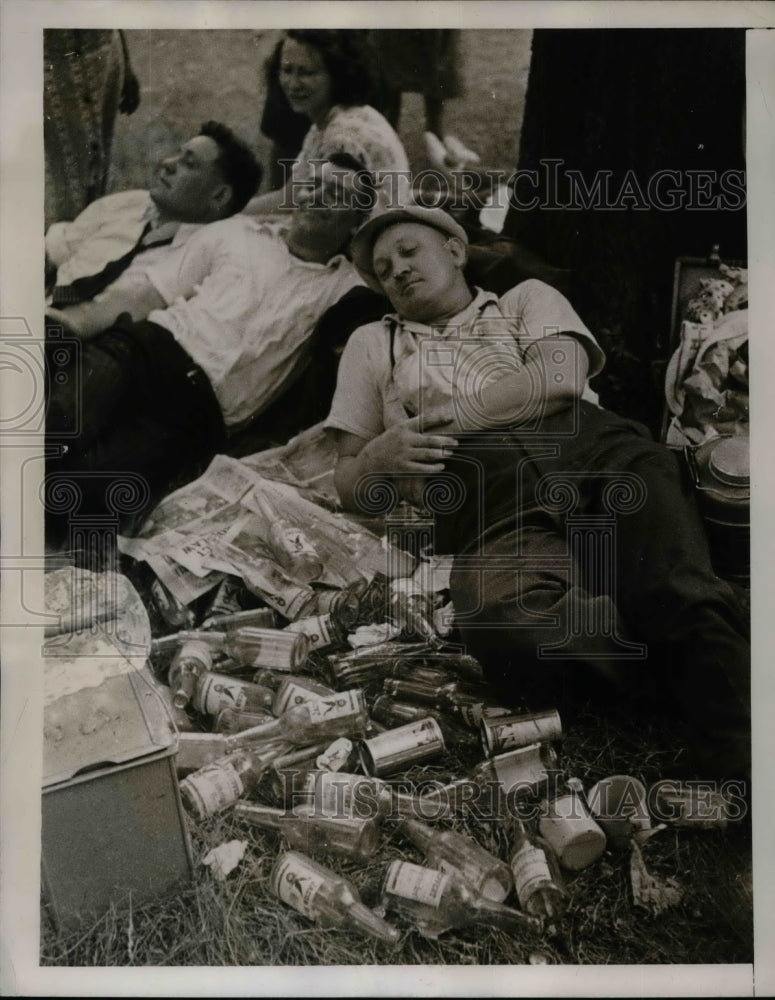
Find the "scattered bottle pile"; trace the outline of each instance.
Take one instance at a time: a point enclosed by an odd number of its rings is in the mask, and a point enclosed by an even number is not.
[[[569,901],[568,875],[596,862],[606,846],[606,836],[593,815],[580,781],[560,768],[561,719],[555,709],[538,712],[518,711],[492,697],[478,662],[435,632],[433,614],[444,595],[410,593],[377,576],[370,584],[333,593],[320,590],[317,614],[286,622],[270,607],[242,607],[231,589],[231,605],[206,608],[200,615],[201,625],[155,638],[151,654],[156,675],[164,683],[179,736],[177,763],[183,807],[199,822],[229,810],[247,831],[275,838],[279,852],[268,882],[273,895],[322,926],[344,926],[395,948],[407,927],[430,939],[451,929],[471,926],[494,927],[529,940],[558,933]],[[386,854],[379,895],[371,909],[363,903],[354,884],[318,859],[327,855],[374,866],[386,843],[406,849],[411,861]],[[359,626],[393,625],[394,639],[352,647],[348,640]],[[277,545],[293,551],[289,539],[278,530]]]

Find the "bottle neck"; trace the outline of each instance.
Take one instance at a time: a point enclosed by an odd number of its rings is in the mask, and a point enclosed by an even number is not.
[[[420,850],[427,854],[428,850],[439,834],[416,819],[406,818],[401,822],[400,829]]]
[[[540,931],[542,922],[520,910],[509,907],[483,896],[477,894],[472,901],[472,905],[477,915],[477,922],[508,931],[519,930]]]
[[[367,933],[389,945],[394,946],[400,942],[401,934],[397,929],[385,921],[361,902],[354,902],[348,908],[350,921],[358,926]]]
[[[230,748],[249,748],[250,744],[276,738],[281,736],[283,729],[280,719],[273,719],[272,721],[252,727],[232,736],[228,737],[228,743]]]
[[[252,803],[238,802],[233,809],[235,816],[263,829],[281,830],[286,812],[282,809]]]

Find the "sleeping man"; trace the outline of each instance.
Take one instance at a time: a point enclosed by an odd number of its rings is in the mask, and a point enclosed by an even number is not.
[[[290,385],[303,365],[310,335],[323,312],[353,286],[363,283],[345,252],[353,232],[369,212],[373,190],[357,162],[335,157],[322,164],[307,186],[296,191],[296,207],[283,223],[265,224],[241,214],[207,225],[188,239],[181,255],[155,260],[134,275],[132,282],[96,299],[49,312],[49,325],[59,324],[80,342],[80,379],[50,382],[47,417],[48,440],[62,442],[63,453],[51,461],[48,471],[85,473],[78,486],[88,486],[90,473],[127,472],[142,476],[155,499],[172,482],[196,475],[225,444],[228,432],[262,411]]]
[[[646,428],[601,408],[587,382],[605,363],[600,347],[563,295],[538,280],[524,281],[500,297],[469,287],[462,273],[467,251],[466,233],[443,211],[412,206],[375,215],[354,235],[352,256],[366,283],[388,296],[394,312],[355,331],[345,347],[327,427],[338,443],[336,483],[344,507],[367,506],[373,484],[386,477],[408,498],[435,511],[436,551],[454,554],[450,591],[461,636],[504,698],[577,702],[580,697],[606,694],[622,700],[650,692],[680,709],[698,733],[697,762],[722,774],[743,776],[750,769],[750,653],[745,618],[729,585],[715,574],[690,484],[682,480],[676,455],[652,440]]]

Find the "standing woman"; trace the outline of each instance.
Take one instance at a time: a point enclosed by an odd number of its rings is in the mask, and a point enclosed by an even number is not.
[[[293,168],[293,178],[299,180],[309,176],[311,161],[326,158],[335,153],[348,153],[372,172],[391,171],[409,172],[408,159],[400,139],[386,119],[370,104],[373,94],[372,77],[367,63],[369,51],[363,32],[346,30],[294,29],[286,32],[280,53],[279,83],[292,111],[307,116],[311,123]],[[276,211],[285,199],[285,191],[281,188],[254,199],[245,210],[257,214]]]

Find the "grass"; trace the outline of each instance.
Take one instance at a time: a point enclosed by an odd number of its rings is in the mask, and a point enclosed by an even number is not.
[[[271,896],[269,877],[275,858],[285,845],[278,835],[245,826],[227,811],[200,823],[186,817],[193,848],[194,874],[190,884],[162,899],[130,911],[113,909],[91,926],[59,936],[46,915],[40,948],[42,965],[93,966],[176,966],[435,965],[522,965],[539,955],[545,963],[557,965],[594,964],[736,963],[752,961],[750,824],[731,824],[726,832],[669,827],[656,834],[642,850],[649,872],[662,878],[675,878],[685,892],[681,904],[657,916],[632,904],[628,855],[608,850],[597,863],[578,873],[565,873],[569,907],[557,937],[538,939],[480,927],[448,932],[435,941],[423,939],[404,918],[389,917],[404,933],[396,952],[344,929],[322,929]],[[586,788],[605,775],[627,773],[649,784],[670,774],[686,742],[686,732],[659,719],[604,717],[588,706],[574,720],[561,744],[560,764],[565,774],[580,777]],[[317,858],[351,880],[368,906],[378,906],[385,869],[394,857],[422,863],[422,855],[398,834],[394,823],[382,821],[380,851],[368,865],[324,854]],[[508,862],[512,843],[509,823],[465,811],[437,825],[466,833],[498,857]],[[410,768],[400,779],[417,784],[432,779],[443,782],[465,775],[482,757],[477,748],[455,747],[439,762]],[[232,839],[247,840],[249,847],[241,863],[224,882],[219,882],[200,861],[213,847]]]
[[[197,132],[202,121],[213,118],[230,125],[243,135],[262,159],[269,154],[269,143],[259,130],[263,101],[263,63],[280,35],[277,31],[225,30],[212,31],[126,31],[131,60],[142,87],[141,104],[132,116],[119,116],[116,124],[109,181],[110,190],[147,186],[149,168],[161,151]],[[529,62],[530,31],[483,29],[462,34],[462,95],[445,103],[444,126],[480,154],[483,166],[510,172],[515,168]],[[422,100],[418,94],[405,94],[399,131],[414,170],[424,168]]]
[[[423,939],[404,922],[401,946],[394,954],[342,930],[321,930],[271,896],[267,880],[280,843],[275,836],[244,828],[227,813],[199,825],[188,819],[195,863],[193,880],[179,892],[130,911],[113,909],[95,923],[70,934],[58,935],[44,910],[41,939],[41,964],[53,966],[213,966],[400,965],[522,965],[538,952],[551,964],[735,963],[752,961],[750,825],[734,823],[728,832],[670,829],[658,833],[643,850],[651,872],[678,880],[686,892],[680,905],[656,918],[633,906],[626,857],[608,852],[590,868],[568,878],[570,906],[559,937],[539,942],[479,928],[447,933],[436,942]],[[128,44],[142,88],[142,102],[135,115],[117,122],[109,189],[146,186],[149,162],[171,144],[195,132],[206,118],[218,118],[240,130],[263,156],[268,146],[257,130],[261,112],[261,64],[278,36],[272,31],[128,31]],[[529,57],[529,32],[482,31],[464,33],[464,91],[446,110],[448,127],[479,152],[485,165],[509,170],[515,163]],[[680,759],[686,735],[666,720],[599,713],[590,707],[574,720],[562,745],[561,765],[588,785],[609,774],[629,773],[648,783],[666,776]],[[376,862],[367,866],[321,857],[352,880],[368,905],[377,905],[381,879],[389,859],[399,856],[418,861],[420,856],[385,824],[383,846]],[[199,862],[211,847],[233,838],[249,840],[250,847],[239,867],[221,883]],[[421,104],[418,95],[405,96],[400,132],[415,168],[423,166]],[[510,847],[506,829],[463,816],[453,822],[507,861]],[[445,758],[443,766],[413,770],[412,776],[458,777],[479,758],[472,754]]]

